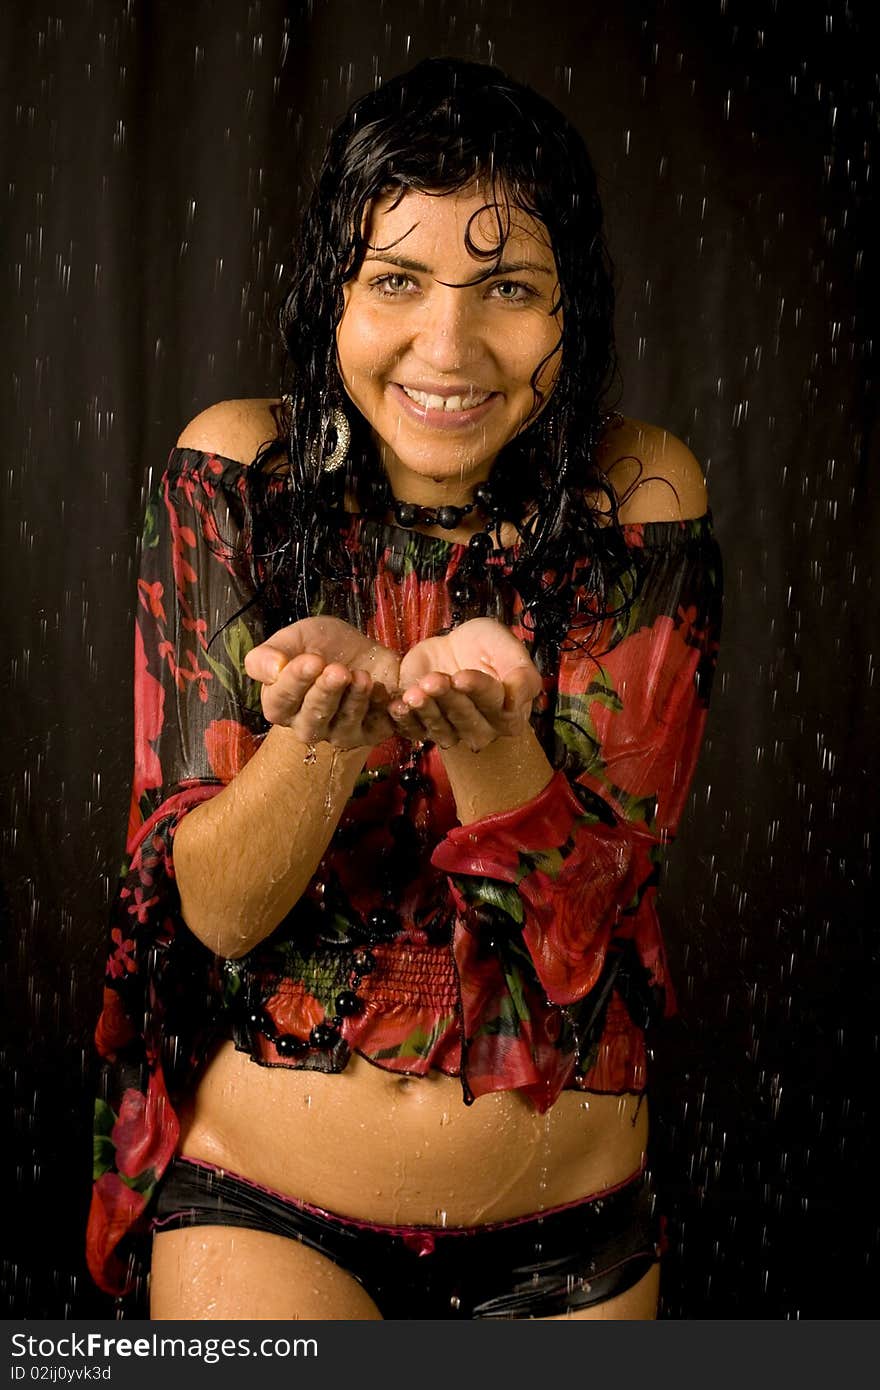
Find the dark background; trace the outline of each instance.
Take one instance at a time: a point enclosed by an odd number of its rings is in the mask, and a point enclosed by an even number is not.
[[[143,486],[192,414],[221,398],[275,393],[280,367],[271,318],[300,206],[330,125],[357,94],[430,53],[494,60],[562,106],[584,133],[599,171],[619,289],[620,409],[680,434],[705,465],[728,577],[724,640],[709,735],[661,903],[682,1014],[654,1040],[655,1155],[674,1241],[664,1277],[663,1316],[678,1318],[875,1317],[878,1219],[868,1096],[877,1089],[876,932],[869,894],[877,783],[876,602],[871,573],[878,532],[876,356],[878,63],[865,26],[871,4],[785,0],[646,3],[472,0],[173,2],[38,3],[0,10],[2,273],[4,719],[3,742],[4,1087],[3,1268],[6,1317],[113,1317],[113,1305],[92,1288],[80,1256],[89,1180],[90,1036],[99,1001],[106,908],[123,848],[130,771],[131,621]]]

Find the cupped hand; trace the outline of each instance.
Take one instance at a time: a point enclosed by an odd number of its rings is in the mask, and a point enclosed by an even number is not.
[[[410,650],[400,664],[401,695],[390,703],[389,712],[399,732],[413,740],[431,740],[444,749],[462,742],[476,752],[501,737],[518,735],[527,725],[533,701],[541,691],[541,678],[524,645],[505,627],[494,619],[480,618],[461,625],[445,636],[427,639]]]
[[[388,712],[389,692],[398,688],[399,657],[343,621],[328,617],[307,618],[281,629],[246,655],[245,668],[252,679],[262,682],[262,708],[268,722],[289,727],[303,743],[326,742],[340,748],[374,746],[396,731]]]

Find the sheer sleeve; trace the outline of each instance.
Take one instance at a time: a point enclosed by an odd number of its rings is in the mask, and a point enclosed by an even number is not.
[[[239,552],[249,526],[245,469],[231,460],[176,448],[148,504],[142,543],[135,635],[134,725],[135,759],[125,863],[112,911],[103,1005],[95,1040],[103,1065],[95,1125],[94,1184],[87,1240],[88,1265],[100,1288],[119,1294],[131,1280],[127,1235],[136,1229],[177,1143],[179,1128],[171,1098],[205,1055],[224,1004],[222,964],[191,935],[182,919],[174,871],[174,835],[183,815],[222,789],[253,754],[265,732],[257,687],[243,671],[244,654],[263,637],[252,584],[243,575]]]
[[[455,942],[473,1091],[493,1089],[493,1076],[518,1068],[523,1088],[543,1110],[570,1084],[605,1091],[639,1089],[632,1037],[675,1007],[654,901],[665,851],[679,824],[702,740],[720,630],[721,562],[708,517],[681,523],[655,523],[625,528],[638,570],[637,594],[626,618],[604,631],[588,650],[571,640],[562,653],[556,682],[553,743],[547,750],[558,771],[539,797],[511,811],[451,831],[435,851],[432,862],[447,873],[462,925]]]

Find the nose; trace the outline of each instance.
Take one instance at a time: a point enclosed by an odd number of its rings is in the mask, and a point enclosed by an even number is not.
[[[414,344],[415,350],[422,361],[439,372],[454,373],[473,363],[482,351],[478,319],[468,301],[469,297],[459,289],[437,285],[423,309]]]

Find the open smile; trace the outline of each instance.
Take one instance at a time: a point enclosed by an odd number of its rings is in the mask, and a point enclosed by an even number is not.
[[[448,429],[467,428],[483,420],[500,397],[500,393],[484,391],[473,387],[467,387],[452,394],[437,394],[403,386],[393,381],[389,386],[391,394],[405,416],[431,428]]]

